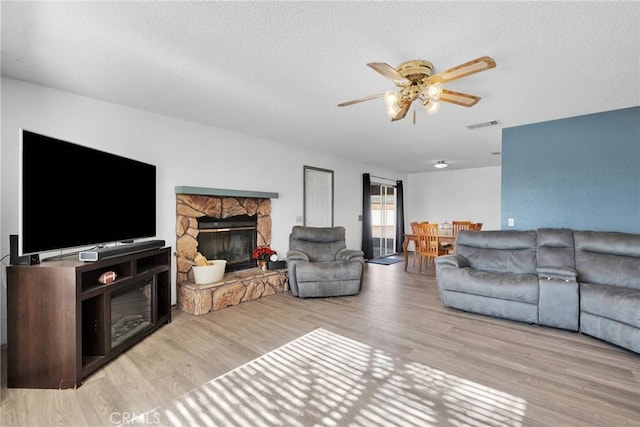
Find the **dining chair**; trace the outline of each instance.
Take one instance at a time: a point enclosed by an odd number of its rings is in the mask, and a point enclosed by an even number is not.
[[[481,223],[471,223],[469,230],[474,231],[481,231],[483,223],[479,222]]]
[[[458,231],[463,230],[470,230],[472,226],[472,221],[457,221],[453,220],[452,223],[452,235],[454,239],[454,243],[457,236]],[[442,247],[447,250],[449,254],[454,253],[455,243],[451,244]]]
[[[419,257],[419,271],[421,274],[423,261],[426,257],[427,267],[430,262],[435,266],[435,258],[448,252],[441,249],[439,244],[438,229],[438,224],[421,223],[417,225],[418,242],[417,246]]]
[[[411,228],[412,232],[412,236],[413,235],[417,236],[418,232],[417,228],[418,224],[423,223],[427,225],[428,221],[414,221],[410,223]],[[412,239],[414,242],[415,248],[414,246],[413,267],[415,267],[416,258],[418,255],[418,246],[417,237],[416,239]]]
[[[461,230],[468,230],[472,224],[471,221],[452,221],[452,225],[453,235],[455,237],[457,236],[457,232]]]

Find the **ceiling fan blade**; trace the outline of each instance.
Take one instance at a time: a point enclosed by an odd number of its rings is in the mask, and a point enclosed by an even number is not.
[[[375,99],[384,97],[384,94],[376,94],[378,95],[374,95],[357,99],[349,101],[348,101],[338,104],[339,107],[347,106]]]
[[[490,69],[495,67],[496,65],[495,61],[491,58],[487,56],[481,57],[434,75],[428,78],[428,83],[443,83],[458,79],[466,76]]]
[[[411,84],[411,81],[406,78],[400,74],[397,70],[386,63],[373,62],[371,63],[367,63],[368,66],[382,75],[392,81],[397,85],[403,86]]]
[[[400,107],[400,109],[398,113],[391,120],[391,121],[395,121],[403,119],[406,115],[412,103],[411,101],[407,100],[405,100]]]
[[[479,102],[481,98],[477,96],[467,94],[453,91],[445,89],[442,94],[438,101],[441,101],[456,104],[462,106],[469,107],[473,106]]]

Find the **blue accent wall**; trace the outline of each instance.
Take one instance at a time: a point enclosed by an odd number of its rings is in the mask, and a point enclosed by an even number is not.
[[[569,228],[578,230],[613,231],[640,233],[640,106],[623,109],[503,129],[502,138],[502,182],[501,229],[534,229],[542,227]],[[508,227],[508,218],[514,218],[514,227]]]

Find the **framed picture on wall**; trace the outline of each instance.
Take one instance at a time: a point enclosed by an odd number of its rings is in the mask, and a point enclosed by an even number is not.
[[[333,205],[334,199],[333,194],[334,186],[333,182],[334,172],[330,170],[313,167],[304,165],[304,205],[303,209],[304,221],[304,226],[323,227],[329,227],[333,226]]]

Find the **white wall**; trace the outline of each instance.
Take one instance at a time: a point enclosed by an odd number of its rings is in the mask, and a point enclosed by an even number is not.
[[[2,256],[9,253],[9,234],[16,234],[18,230],[18,135],[21,128],[157,165],[157,236],[175,248],[175,186],[192,186],[276,192],[280,198],[272,200],[272,247],[283,257],[288,247],[288,235],[297,218],[303,216],[303,165],[334,170],[334,224],[346,226],[348,247],[361,247],[361,224],[357,216],[361,214],[362,172],[406,181],[406,175],[312,151],[226,131],[26,83],[3,78],[1,88],[2,116],[1,175],[2,193],[1,202],[0,245]],[[3,285],[0,295],[3,323],[1,342],[5,342],[6,290]],[[44,185],[74,185],[66,182],[57,182],[54,177]],[[171,279],[175,282],[175,261]],[[176,301],[173,282],[172,303]]]
[[[428,221],[434,223],[450,222],[454,220],[466,220],[483,223],[483,230],[499,230],[501,222],[501,167],[491,167],[457,170],[428,172],[408,175],[405,202],[405,226],[408,231],[410,221]]]

